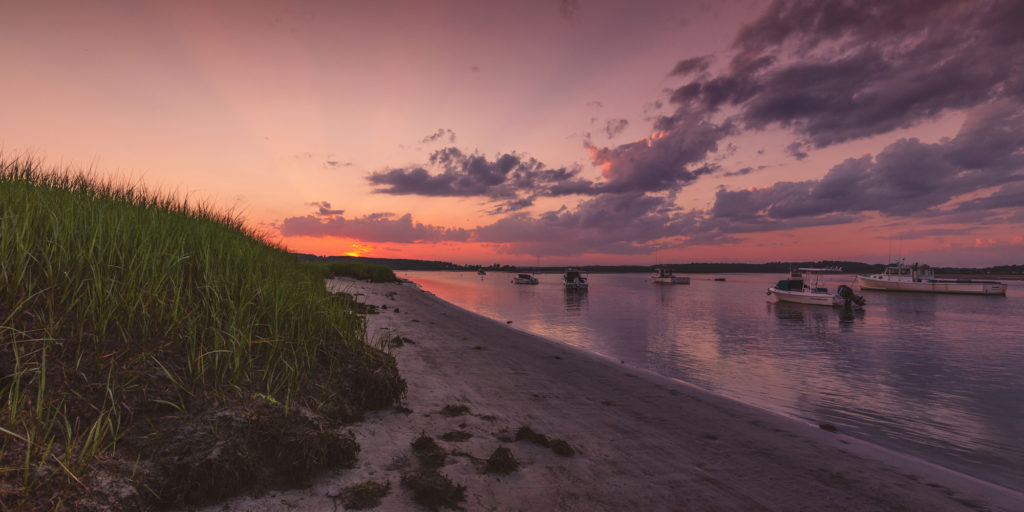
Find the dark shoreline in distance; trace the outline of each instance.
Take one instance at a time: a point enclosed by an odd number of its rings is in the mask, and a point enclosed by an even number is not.
[[[807,267],[841,267],[844,273],[861,274],[881,272],[887,265],[847,261],[824,260],[812,262],[727,263],[681,263],[663,264],[675,272],[693,274],[748,273],[788,273],[792,268]],[[349,261],[386,266],[392,270],[431,271],[475,271],[481,269],[489,271],[559,273],[565,270],[566,266],[518,266],[494,264],[489,266],[475,265],[460,265],[448,262],[406,259],[373,258],[346,256],[319,256],[296,253],[300,260],[324,262]],[[948,267],[933,267],[937,275],[949,278],[962,277],[985,277],[995,279],[1024,280],[1024,264],[978,268]],[[584,265],[576,267],[583,271],[607,273],[648,273],[655,265]]]

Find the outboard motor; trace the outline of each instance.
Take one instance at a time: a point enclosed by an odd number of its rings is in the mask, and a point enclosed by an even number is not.
[[[860,307],[866,302],[862,295],[856,295],[851,287],[847,285],[840,285],[837,290],[837,294],[845,300],[845,307],[849,308],[852,303]]]

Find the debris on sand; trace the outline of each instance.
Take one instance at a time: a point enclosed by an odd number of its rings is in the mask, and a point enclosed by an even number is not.
[[[300,414],[289,414],[282,405],[255,399],[241,407],[235,406],[211,410],[205,413],[160,423],[160,441],[138,446],[146,462],[138,471],[139,487],[149,489],[157,506],[194,506],[214,503],[247,491],[308,485],[313,477],[323,470],[354,466],[359,448],[351,432],[341,431]],[[138,441],[131,439],[126,444],[135,445]]]
[[[573,457],[575,454],[575,450],[565,440],[559,439],[553,439],[550,446],[553,452],[560,456],[565,457]]]
[[[455,484],[446,476],[439,473],[435,470],[430,470],[422,470],[403,476],[401,480],[402,485],[411,491],[413,501],[432,510],[436,511],[440,507],[459,509],[459,504],[465,500],[466,486]]]
[[[468,432],[462,431],[453,431],[445,433],[441,437],[441,439],[448,442],[463,442],[471,438],[472,438],[472,434]]]
[[[517,470],[519,466],[518,462],[514,457],[509,449],[505,447],[498,447],[486,461],[485,473],[508,474]]]
[[[448,417],[455,417],[470,413],[470,409],[466,405],[460,404],[454,405],[448,404],[441,410],[441,414]]]
[[[372,481],[366,481],[361,483],[344,488],[337,496],[341,501],[346,510],[359,510],[375,508],[381,504],[381,499],[387,495],[390,491],[391,486],[390,482],[380,483]]]
[[[412,444],[413,451],[420,463],[423,467],[433,469],[438,468],[444,465],[446,458],[446,452],[429,436],[422,434]]]
[[[575,455],[575,451],[567,441],[557,438],[553,438],[537,432],[528,426],[522,426],[516,432],[515,441],[525,440],[538,445],[549,448],[558,455],[565,457],[571,457]]]
[[[528,426],[521,426],[516,432],[515,439],[516,441],[525,440],[544,447],[550,447],[551,439],[547,436],[536,432]]]

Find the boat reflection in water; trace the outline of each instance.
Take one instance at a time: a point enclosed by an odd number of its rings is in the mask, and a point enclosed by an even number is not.
[[[565,311],[570,312],[578,312],[583,310],[587,307],[588,289],[586,288],[564,288]]]
[[[842,327],[852,326],[856,321],[864,319],[865,309],[841,308],[822,308],[804,304],[778,301],[780,302],[767,302],[768,308],[772,311],[782,326],[806,326],[819,325],[824,327],[838,324]]]

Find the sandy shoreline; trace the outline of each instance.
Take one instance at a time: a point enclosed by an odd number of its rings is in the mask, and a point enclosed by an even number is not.
[[[408,284],[374,284],[339,279],[338,290],[362,294],[364,303],[387,306],[368,320],[371,339],[389,331],[415,342],[392,350],[410,390],[404,405],[413,412],[380,411],[351,428],[362,448],[356,468],[324,476],[313,487],[242,498],[206,510],[344,510],[336,496],[343,487],[368,480],[391,482],[391,490],[377,510],[422,510],[398,481],[417,465],[409,444],[422,433],[433,436],[450,455],[440,471],[467,488],[464,510],[943,510],[1019,510],[1023,495],[873,445],[719,397],[686,384],[618,364],[580,350],[513,329],[501,323],[462,310]],[[562,457],[541,446],[510,439],[521,425],[568,442],[577,452],[573,458]],[[499,445],[509,448],[520,464],[519,471],[501,476],[483,473],[483,462]],[[472,414],[450,417],[439,413],[447,405],[466,405]],[[473,436],[464,442],[441,441],[442,433],[464,431]]]

